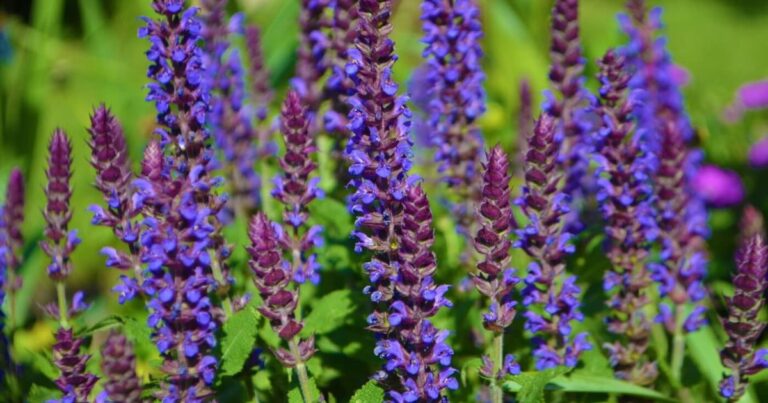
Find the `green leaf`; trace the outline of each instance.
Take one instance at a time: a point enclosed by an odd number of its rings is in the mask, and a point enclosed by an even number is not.
[[[355,392],[350,401],[350,403],[381,403],[384,399],[384,390],[377,385],[375,381],[369,381],[359,389]]]
[[[288,403],[304,403],[300,387],[297,384],[288,394]],[[318,401],[323,401],[320,398],[321,395],[319,390],[314,379],[315,378],[309,378],[309,387],[313,396],[313,400]]]
[[[310,211],[310,215],[318,223],[323,226],[324,232],[330,238],[347,240],[353,229],[353,222],[346,206],[342,203],[329,197],[316,200],[311,203],[309,207]]]
[[[568,369],[563,367],[559,367],[543,371],[526,372],[510,377],[511,381],[504,382],[504,388],[511,392],[517,392],[517,400],[522,403],[539,403],[544,402],[544,394],[545,388],[550,381],[568,371]]]
[[[478,357],[479,358],[474,358],[467,361],[462,367],[460,373],[460,378],[463,385],[468,385],[468,376],[477,372],[481,368],[483,364],[482,359]]]
[[[49,401],[58,397],[61,392],[55,389],[49,388],[36,384],[31,386],[31,387],[27,396],[26,397],[26,401],[33,402],[45,402]]]
[[[557,372],[543,372],[525,373],[510,378],[513,380],[504,383],[504,388],[511,392],[518,392],[518,398],[521,402],[536,403],[544,401],[543,390],[561,391],[575,393],[599,393],[636,396],[650,399],[654,401],[675,401],[654,390],[636,385],[610,377],[575,372],[568,376],[563,375],[564,368]]]
[[[353,306],[350,296],[350,290],[337,290],[326,295],[317,302],[313,304],[313,311],[305,318],[305,325],[302,331],[302,336],[325,334],[329,333],[334,330],[343,325],[348,315],[354,311]]]
[[[242,370],[244,364],[250,355],[255,343],[259,322],[259,317],[256,311],[251,305],[234,314],[225,324],[223,329],[224,335],[222,343],[222,375],[234,375],[238,373]]]
[[[123,325],[125,323],[125,319],[118,315],[111,315],[86,328],[77,333],[78,337],[82,337],[91,335],[97,331],[109,329]]]

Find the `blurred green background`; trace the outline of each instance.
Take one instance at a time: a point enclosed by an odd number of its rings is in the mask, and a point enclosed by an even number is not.
[[[34,244],[41,235],[45,157],[48,136],[56,126],[65,129],[74,139],[75,174],[74,227],[80,229],[84,241],[74,257],[77,267],[71,283],[91,295],[110,289],[117,273],[103,268],[103,257],[95,252],[113,237],[108,230],[91,226],[87,205],[100,201],[100,195],[93,189],[86,130],[92,108],[104,101],[122,121],[133,157],[140,155],[154,123],[153,106],[145,101],[146,42],[137,38],[136,32],[141,23],[139,16],[151,14],[148,0],[0,0],[0,186],[4,187],[8,171],[18,165],[28,178],[26,234],[29,238],[20,309],[21,318],[40,315],[35,303],[50,300],[53,294],[45,276],[45,259]],[[750,143],[768,133],[766,114],[754,111],[735,124],[725,124],[722,111],[733,101],[734,92],[742,83],[768,77],[768,0],[657,0],[649,3],[663,7],[669,45],[676,63],[689,70],[692,80],[685,90],[687,104],[695,126],[699,129],[707,160],[740,172],[748,190],[748,198],[764,211],[768,205],[768,180],[763,173],[750,169],[745,160]],[[481,124],[489,144],[500,142],[509,148],[515,145],[519,80],[530,78],[539,105],[541,91],[547,87],[549,11],[553,0],[480,0],[483,6],[485,65],[487,75],[488,111]],[[247,20],[263,28],[264,47],[273,83],[282,95],[293,71],[297,34],[298,0],[230,0],[231,11],[244,11]],[[624,4],[623,0],[583,0],[581,14],[583,38],[590,87],[595,88],[595,60],[608,48],[625,42],[614,17]],[[400,59],[395,68],[396,79],[404,85],[421,61],[419,0],[400,0],[394,18],[394,35]],[[710,281],[718,290],[730,271],[737,209],[712,212],[712,265]],[[31,348],[49,343],[50,333],[31,329],[23,341]],[[102,319],[116,303],[114,298],[98,300],[88,316]]]

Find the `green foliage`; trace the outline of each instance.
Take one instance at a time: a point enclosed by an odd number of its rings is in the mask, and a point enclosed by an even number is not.
[[[312,311],[305,319],[305,325],[301,335],[308,336],[314,334],[319,335],[329,333],[343,325],[349,314],[353,311],[353,307],[349,290],[339,290],[326,295],[312,305]]]
[[[256,309],[252,306],[248,306],[235,314],[225,322],[223,329],[223,336],[221,352],[221,374],[224,376],[238,374],[242,369],[244,364],[249,357],[254,347],[260,318]]]
[[[355,393],[350,400],[350,403],[378,403],[384,401],[384,391],[377,385],[375,381],[369,381],[359,389]]]

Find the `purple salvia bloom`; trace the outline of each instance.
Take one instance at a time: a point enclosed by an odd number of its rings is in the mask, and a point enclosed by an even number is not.
[[[730,374],[724,376],[720,384],[720,394],[730,402],[736,402],[745,393],[748,382],[748,377],[768,367],[765,357],[768,351],[764,350],[755,351],[756,344],[766,325],[764,321],[758,320],[758,315],[765,303],[765,292],[768,285],[768,249],[762,235],[756,234],[743,242],[736,257],[737,265],[737,273],[733,279],[734,295],[726,300],[728,315],[721,320],[728,336],[728,340],[720,355],[723,365],[730,370]]]
[[[60,129],[56,129],[53,134],[49,146],[48,168],[46,174],[48,181],[45,191],[47,203],[44,213],[46,227],[44,232],[47,239],[41,242],[41,248],[50,257],[52,261],[48,268],[48,274],[52,279],[60,281],[66,278],[71,271],[70,256],[75,248],[80,242],[75,230],[69,232],[69,225],[72,215],[70,207],[70,199],[73,193],[70,185],[72,157],[71,143],[65,132]]]
[[[356,190],[350,198],[350,209],[357,217],[354,236],[357,240],[356,251],[367,249],[375,254],[364,266],[372,284],[364,289],[378,308],[368,318],[369,327],[378,337],[375,354],[387,360],[382,371],[375,377],[381,381],[391,376],[389,396],[393,401],[435,401],[443,398],[443,388],[458,388],[450,362],[453,351],[444,343],[449,333],[436,330],[427,318],[435,314],[440,307],[450,305],[444,296],[448,287],[436,285],[432,278],[437,263],[430,249],[433,242],[431,216],[426,198],[420,188],[411,187],[407,174],[410,164],[411,143],[408,134],[410,114],[402,97],[397,96],[398,86],[393,82],[391,68],[395,60],[393,42],[389,37],[392,6],[389,0],[364,0],[359,3],[359,20],[355,46],[349,50],[350,61],[344,70],[354,82],[356,93],[348,99],[351,109],[348,125],[351,135],[346,154],[352,179],[349,185]],[[416,345],[424,346],[414,352]]]
[[[474,211],[472,204],[478,203],[479,185],[479,172],[483,146],[477,120],[485,111],[485,93],[483,86],[485,76],[480,65],[483,54],[480,43],[483,34],[480,19],[480,10],[475,0],[427,0],[422,3],[422,17],[425,48],[423,55],[427,60],[425,68],[429,102],[426,112],[431,137],[436,150],[435,157],[442,177],[457,195],[458,202],[454,209],[454,214],[463,231],[471,237]]]
[[[6,229],[6,223],[5,210],[4,206],[0,205],[0,307],[4,303],[6,295],[6,286],[8,282],[8,276],[10,255],[10,251]],[[10,355],[10,347],[8,339],[5,334],[6,318],[4,311],[0,308],[0,383],[4,383],[7,371],[12,370],[13,366]]]
[[[15,295],[22,285],[22,278],[17,272],[21,265],[24,241],[21,229],[24,219],[25,197],[25,186],[23,174],[18,168],[14,168],[11,172],[9,177],[5,195],[5,203],[0,214],[2,223],[0,227],[0,249],[5,248],[3,268],[1,275],[3,284],[0,285],[0,291],[3,295],[0,302],[4,299],[5,292],[9,297],[9,304],[8,309],[11,314],[11,322],[15,321],[16,300]],[[10,323],[11,327],[15,327],[16,323]]]
[[[275,187],[271,194],[284,205],[283,224],[285,231],[282,241],[284,249],[294,258],[291,264],[292,278],[300,284],[308,280],[315,284],[319,282],[318,265],[315,254],[311,254],[313,247],[322,243],[321,227],[307,228],[308,206],[315,199],[323,195],[318,186],[318,178],[310,178],[317,167],[312,158],[317,150],[309,131],[309,118],[307,110],[303,107],[298,92],[290,91],[282,107],[281,130],[285,144],[285,153],[280,160],[281,174],[274,179]]]
[[[250,92],[250,100],[253,107],[256,119],[260,122],[265,121],[267,117],[268,107],[274,95],[270,83],[269,73],[265,65],[262,47],[262,42],[260,29],[255,26],[246,26],[244,33],[249,62],[249,76],[251,81]]]
[[[354,83],[346,73],[346,65],[348,61],[348,54],[349,44],[354,42],[356,34],[357,8],[357,0],[332,0],[333,17],[329,35],[330,45],[328,51],[328,66],[330,73],[325,88],[325,93],[329,100],[330,106],[324,117],[324,127],[327,132],[336,134],[344,138],[348,137],[347,118],[350,108],[347,102],[347,98],[355,93]]]
[[[112,330],[101,348],[101,354],[102,360],[101,364],[102,372],[106,378],[104,386],[104,390],[97,401],[110,402],[119,402],[136,403],[141,402],[141,387],[139,379],[136,373],[136,360],[133,349],[133,346],[124,335]]]
[[[655,170],[656,181],[655,192],[657,219],[662,247],[662,262],[653,265],[653,278],[659,283],[662,296],[669,296],[675,308],[664,307],[658,320],[672,333],[680,325],[684,331],[695,331],[703,322],[700,318],[703,308],[694,308],[687,317],[683,317],[683,304],[700,302],[707,294],[702,282],[707,270],[707,261],[705,249],[705,238],[708,234],[706,207],[703,200],[693,192],[691,181],[695,176],[702,157],[700,150],[689,148],[687,143],[693,140],[694,132],[684,109],[682,93],[672,78],[673,65],[663,37],[657,37],[657,31],[661,29],[661,10],[657,8],[648,13],[644,0],[629,0],[627,4],[629,15],[619,15],[619,22],[631,41],[621,50],[627,59],[628,68],[632,75],[629,85],[634,90],[642,91],[644,101],[635,106],[638,119],[637,137],[656,155]]]
[[[449,331],[436,329],[430,320],[443,306],[450,307],[451,303],[445,296],[449,286],[436,284],[433,277],[437,267],[436,257],[431,249],[434,243],[434,233],[432,227],[432,216],[427,198],[420,186],[414,185],[406,190],[403,205],[403,216],[397,251],[394,255],[397,277],[394,281],[392,298],[386,311],[375,311],[368,319],[370,329],[379,335],[375,350],[376,355],[387,360],[384,371],[378,378],[391,377],[398,380],[401,386],[388,391],[393,402],[405,402],[422,401],[426,402],[445,401],[444,389],[456,390],[459,385],[454,376],[456,370],[450,366],[454,350],[445,342]]]
[[[524,305],[530,309],[525,313],[526,320],[525,328],[534,335],[534,355],[537,370],[541,370],[560,365],[575,366],[582,351],[591,348],[584,334],[573,336],[571,329],[571,320],[581,321],[583,317],[578,308],[579,287],[575,285],[575,277],[565,273],[565,257],[575,250],[570,243],[571,234],[564,230],[564,217],[569,211],[569,197],[563,191],[562,174],[559,170],[558,159],[561,144],[556,135],[556,119],[544,113],[536,122],[534,130],[528,137],[528,150],[525,163],[525,182],[521,196],[517,201],[528,220],[528,225],[516,231],[519,238],[515,244],[533,258],[522,293]]]
[[[768,167],[768,138],[762,138],[751,146],[749,151],[748,158],[750,165],[755,168],[763,168]]]
[[[300,34],[296,66],[295,77],[291,79],[291,87],[301,96],[302,104],[306,106],[313,119],[323,98],[321,79],[328,69],[326,57],[326,52],[329,46],[329,39],[325,31],[330,24],[327,14],[329,10],[330,0],[301,0],[301,6],[299,18]]]
[[[695,194],[709,205],[715,207],[730,207],[739,204],[744,199],[745,193],[744,186],[739,175],[735,172],[730,170],[724,169],[715,165],[703,165],[696,171],[695,175],[691,180],[691,188]]]
[[[251,258],[249,264],[253,274],[253,281],[261,296],[263,303],[259,310],[264,317],[268,319],[274,330],[280,338],[291,344],[295,343],[298,350],[298,355],[294,355],[292,351],[282,348],[275,349],[275,355],[283,365],[292,368],[304,363],[315,353],[314,336],[302,341],[297,337],[303,326],[303,322],[296,319],[296,311],[299,301],[299,293],[298,288],[292,287],[291,272],[291,265],[282,257],[283,249],[281,245],[282,229],[279,225],[270,221],[263,213],[259,212],[252,220],[249,227],[249,236],[252,244],[248,249]]]
[[[606,321],[610,332],[616,335],[616,341],[604,344],[617,377],[641,385],[651,385],[659,374],[654,362],[648,360],[646,353],[650,339],[651,325],[644,313],[644,307],[649,303],[646,291],[652,280],[646,267],[652,244],[658,234],[653,202],[653,192],[651,179],[652,167],[647,158],[654,157],[634,135],[635,125],[633,110],[639,101],[635,93],[630,93],[628,89],[629,76],[625,72],[625,59],[610,49],[600,62],[601,102],[599,112],[604,123],[598,133],[599,152],[596,156],[599,165],[597,170],[598,200],[601,206],[608,242],[608,256],[612,264],[611,269],[605,275],[604,288],[609,294],[608,306],[611,310]]]
[[[737,91],[735,101],[725,111],[725,118],[728,122],[733,123],[737,121],[749,110],[759,110],[768,108],[768,80],[762,80],[743,84]]]
[[[740,242],[744,242],[756,235],[760,235],[765,239],[766,235],[764,218],[761,212],[751,205],[747,205],[743,210],[740,222]]]
[[[61,328],[56,334],[56,342],[53,347],[53,357],[55,366],[60,370],[60,376],[54,381],[64,395],[60,402],[65,403],[84,402],[89,401],[88,396],[98,380],[97,376],[86,372],[86,365],[91,356],[87,354],[81,354],[80,349],[84,339],[74,338],[72,329],[65,329]]]
[[[197,8],[185,8],[184,0],[153,0],[152,7],[161,18],[157,20],[145,19],[147,25],[139,30],[139,36],[148,38],[151,46],[147,54],[150,64],[148,75],[152,80],[147,99],[156,102],[159,142],[152,142],[145,152],[141,177],[135,181],[134,203],[143,209],[141,243],[142,262],[146,265],[144,291],[150,296],[148,325],[153,328],[153,338],[164,361],[161,369],[167,374],[158,397],[170,401],[198,401],[213,397],[210,387],[214,382],[218,363],[212,352],[216,344],[215,334],[223,315],[222,310],[215,306],[211,298],[216,291],[225,299],[232,280],[225,265],[231,251],[221,236],[221,223],[218,216],[226,200],[212,193],[221,180],[210,176],[215,163],[210,145],[210,136],[205,128],[210,97],[202,50],[198,47],[203,29],[196,17]]]
[[[564,190],[575,202],[585,196],[585,191],[590,187],[587,173],[592,146],[589,137],[592,124],[592,108],[594,101],[583,85],[584,60],[580,41],[579,10],[579,0],[556,0],[552,12],[550,57],[551,61],[549,76],[554,93],[546,93],[547,99],[542,109],[555,118],[557,136],[561,143],[559,162],[566,176]],[[582,228],[578,215],[578,209],[574,209],[567,219],[568,228],[578,230]]]
[[[509,267],[511,258],[510,253],[511,246],[510,235],[514,221],[511,206],[509,163],[507,154],[497,145],[487,153],[487,161],[484,166],[483,185],[481,193],[481,200],[476,213],[479,228],[474,238],[474,248],[483,259],[477,264],[478,272],[471,277],[476,289],[489,300],[490,308],[483,318],[483,326],[497,337],[501,338],[516,316],[516,303],[513,297],[514,288],[520,281],[514,269]],[[485,365],[481,368],[481,374],[488,378],[502,379],[507,374],[506,369],[519,367],[514,365],[514,357],[508,356],[506,364],[502,360],[504,351],[497,351],[498,356],[492,358],[484,356]]]

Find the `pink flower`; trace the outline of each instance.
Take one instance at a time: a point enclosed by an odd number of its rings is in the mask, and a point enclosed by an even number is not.
[[[693,190],[710,205],[717,207],[727,207],[735,205],[741,202],[744,197],[744,188],[741,179],[738,174],[730,170],[727,170],[714,165],[704,165],[699,170],[693,179],[692,184]]]

